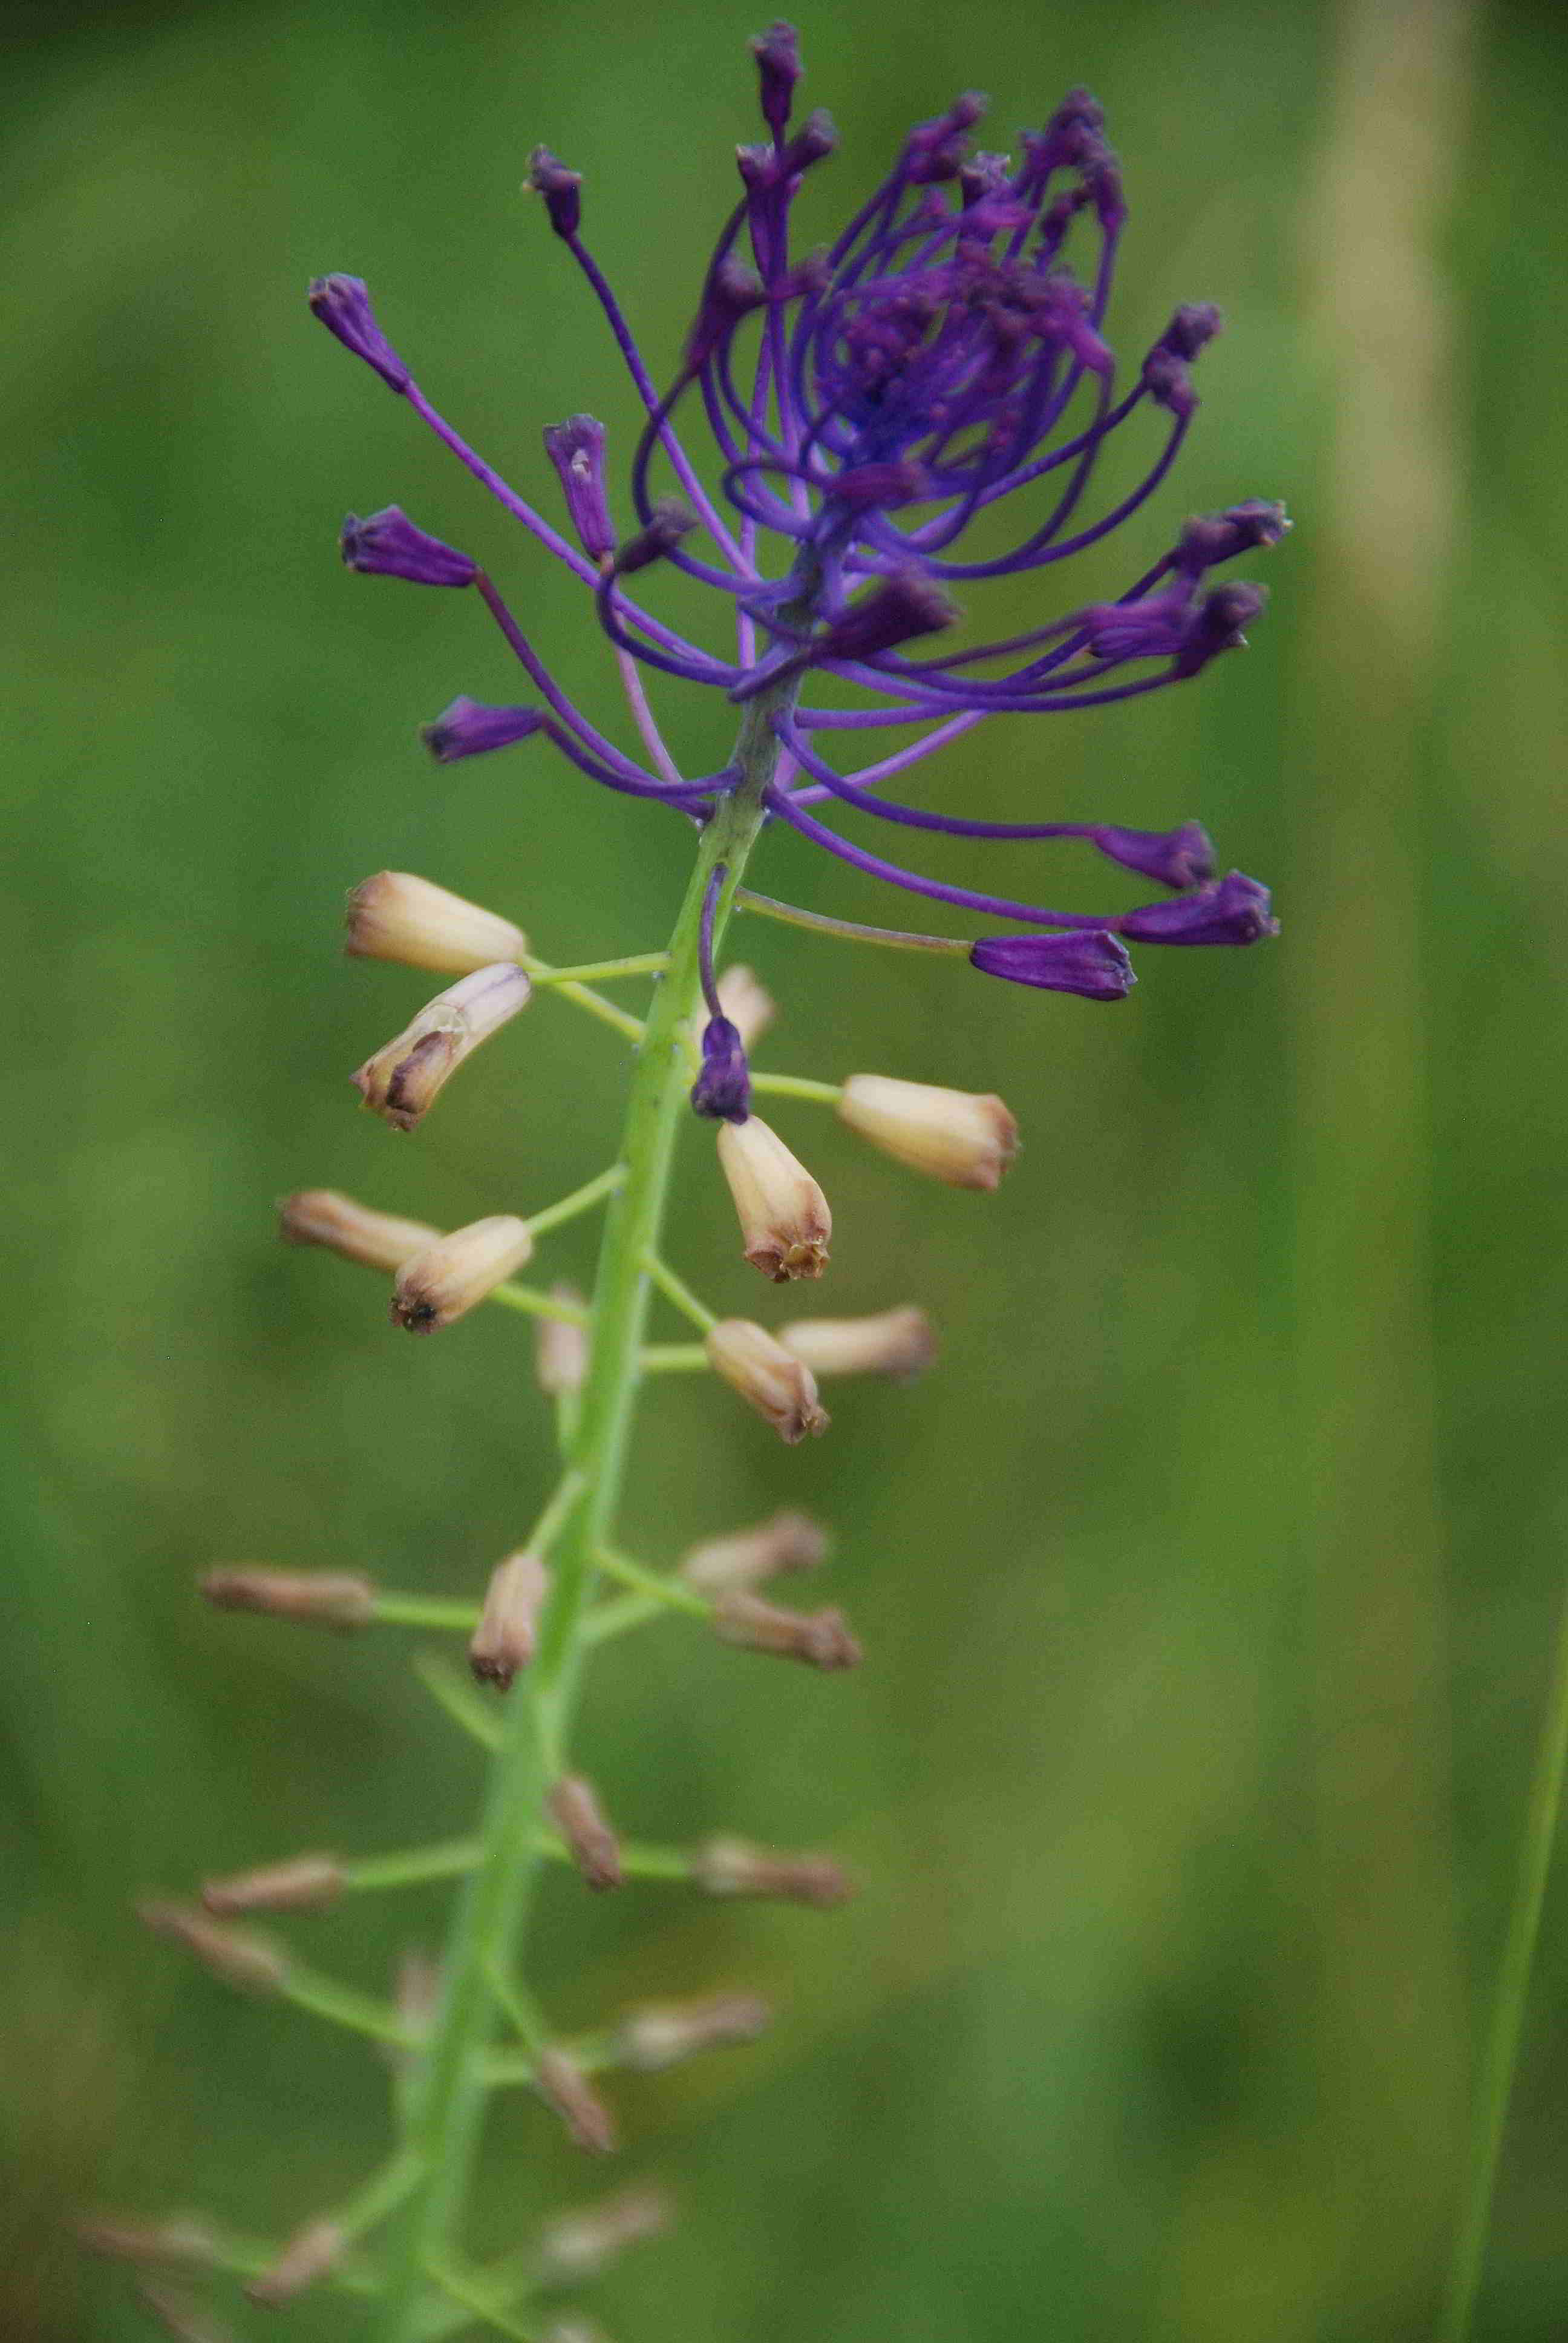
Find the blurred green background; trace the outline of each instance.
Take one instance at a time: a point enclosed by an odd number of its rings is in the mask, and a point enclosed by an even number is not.
[[[534,1963],[568,2025],[638,1996],[755,1984],[781,2017],[756,2049],[626,2087],[631,2170],[675,2187],[681,2221],[598,2294],[621,2343],[1394,2343],[1428,2335],[1452,2217],[1477,2026],[1487,2005],[1563,1573],[1560,1280],[1567,1111],[1560,946],[1567,520],[1562,294],[1568,55],[1553,11],[1464,1],[1014,0],[802,19],[810,94],[845,135],[805,213],[824,234],[881,168],[908,120],[978,85],[994,94],[993,137],[1086,80],[1126,162],[1133,207],[1113,327],[1136,352],[1178,298],[1214,297],[1231,321],[1202,365],[1205,409],[1177,479],[1075,595],[1116,587],[1181,516],[1243,495],[1284,495],[1298,518],[1247,657],[1194,690],[971,738],[936,773],[943,802],[1161,825],[1193,814],[1277,891],[1277,947],[1139,957],[1142,984],[1117,1013],[749,923],[737,932],[786,1010],[766,1062],[825,1075],[863,1068],[1002,1091],[1028,1151],[996,1198],[930,1189],[805,1106],[776,1118],[829,1189],[839,1229],[821,1307],[920,1301],[939,1318],[940,1368],[912,1392],[840,1386],[833,1433],[789,1454],[694,1379],[655,1389],[642,1422],[628,1542],[663,1562],[684,1542],[799,1502],[834,1524],[841,1599],[869,1650],[859,1674],[830,1681],[727,1654],[663,1626],[611,1647],[595,1671],[581,1755],[628,1828],[681,1840],[717,1828],[834,1849],[865,1883],[831,1917],[550,1880]],[[151,2330],[118,2272],[82,2268],[66,2233],[82,2205],[193,2205],[278,2232],[337,2200],[384,2139],[386,2076],[348,2037],[239,2000],[153,1941],[129,1915],[146,1891],[306,1847],[366,1852],[465,1825],[478,1794],[470,1753],[408,1675],[405,1638],[335,1643],[205,1612],[191,1581],[215,1561],[362,1567],[414,1588],[469,1591],[531,1515],[549,1478],[523,1322],[489,1312],[433,1345],[388,1333],[378,1283],[323,1256],[282,1252],[272,1202],[323,1182],[447,1223],[557,1193],[600,1161],[624,1075],[618,1044],[564,1007],[540,1001],[407,1142],[353,1111],[346,1074],[428,990],[417,976],[337,956],[343,891],[384,865],[424,871],[519,919],[548,955],[574,960],[663,940],[689,840],[684,828],[594,789],[539,749],[436,770],[414,729],[457,694],[512,689],[481,612],[457,598],[348,578],[334,534],[344,509],[403,505],[495,568],[543,649],[607,722],[614,678],[570,586],[311,319],[305,280],[337,267],[370,280],[384,318],[439,404],[548,507],[545,423],[587,407],[626,451],[633,405],[571,267],[518,189],[528,146],[545,138],[588,175],[588,223],[662,372],[676,352],[709,236],[753,134],[746,11],[668,1],[22,7],[5,37],[6,1445],[0,2330],[26,2343],[131,2343]],[[1568,2332],[1568,1880],[1552,1891],[1478,2335],[1523,2343]],[[586,2192],[548,2116],[508,2104],[497,2117],[480,2240],[493,2248]],[[439,1940],[442,1900],[427,1891],[296,1924],[311,1956],[377,1990],[398,1950]],[[688,1134],[673,1252],[726,1307],[758,1307],[699,1134]],[[849,917],[900,915],[848,870],[770,840],[758,881]],[[1028,892],[1052,850],[951,847],[925,866]],[[678,748],[697,761],[720,747],[722,716],[661,697]],[[302,2338],[345,2335],[343,2313],[311,2298],[292,2315]],[[547,1257],[583,1275],[588,1238],[570,1230]],[[1133,900],[1070,862],[1079,900]]]

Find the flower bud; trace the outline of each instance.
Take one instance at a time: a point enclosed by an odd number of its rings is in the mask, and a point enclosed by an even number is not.
[[[340,1865],[333,1855],[316,1855],[302,1856],[226,1877],[205,1881],[200,1901],[210,1915],[224,1916],[256,1910],[291,1911],[318,1908],[332,1903],[343,1889],[344,1876]]]
[[[429,1333],[457,1321],[512,1276],[531,1256],[534,1238],[527,1222],[513,1214],[492,1215],[443,1236],[404,1262],[396,1278],[391,1310],[392,1321],[413,1333]]]
[[[819,1404],[816,1384],[809,1370],[759,1325],[740,1320],[726,1320],[715,1326],[706,1338],[709,1363],[754,1410],[773,1426],[786,1444],[796,1444],[809,1433],[819,1437],[830,1421]]]
[[[719,1837],[696,1849],[691,1859],[691,1879],[702,1892],[719,1897],[771,1898],[802,1903],[825,1909],[844,1900],[851,1892],[850,1883],[841,1868],[826,1856],[788,1854],[759,1847],[739,1839]]]
[[[746,1053],[736,1026],[723,1016],[709,1019],[700,1035],[701,1070],[689,1094],[693,1110],[701,1117],[729,1122],[745,1122],[749,1113],[750,1082]]]
[[[926,1313],[911,1305],[860,1319],[795,1321],[779,1329],[779,1342],[817,1376],[853,1373],[880,1373],[900,1381],[910,1380],[930,1365],[936,1353],[935,1339]]]
[[[816,659],[860,662],[909,640],[940,630],[953,624],[958,615],[955,604],[934,581],[914,569],[893,573],[832,619],[812,648]]]
[[[527,938],[515,924],[432,882],[410,873],[382,871],[350,891],[346,914],[346,950],[352,955],[367,956],[436,971],[466,974],[491,965],[522,958],[527,952]]]
[[[217,2267],[221,2260],[221,2245],[212,2227],[196,2217],[178,2216],[156,2223],[124,2222],[111,2217],[89,2217],[75,2224],[75,2234],[84,2248],[108,2258],[143,2264],[185,2264],[203,2268]]]
[[[558,426],[546,427],[543,436],[546,452],[558,472],[570,518],[585,552],[596,562],[613,551],[618,539],[608,512],[605,474],[606,427],[591,416],[578,414]]]
[[[1108,825],[1096,827],[1091,834],[1099,851],[1120,865],[1174,889],[1185,889],[1211,878],[1214,868],[1214,850],[1203,826],[1191,820],[1169,832],[1150,832]]]
[[[829,1608],[809,1614],[777,1606],[749,1592],[736,1591],[721,1594],[714,1604],[711,1614],[714,1629],[720,1640],[735,1646],[796,1660],[826,1672],[858,1666],[863,1655],[840,1611]]]
[[[558,1399],[577,1393],[586,1376],[589,1353],[587,1325],[543,1316],[536,1322],[535,1350],[536,1380],[545,1395]],[[571,1285],[559,1282],[549,1289],[553,1300],[582,1306],[583,1296]]]
[[[743,1123],[723,1123],[718,1134],[719,1160],[729,1187],[741,1226],[745,1258],[776,1283],[819,1276],[826,1263],[832,1222],[827,1201],[816,1182],[768,1124],[754,1115]]]
[[[641,2006],[624,2013],[616,2029],[617,2056],[629,2067],[643,2072],[660,2071],[704,2049],[752,2041],[770,2025],[773,2013],[767,2003],[756,1996],[730,1995],[674,2004]]]
[[[658,499],[651,508],[652,517],[647,526],[621,542],[612,558],[616,576],[630,575],[666,558],[678,542],[697,526],[694,517],[678,498]]]
[[[614,2116],[574,2061],[558,2047],[548,2047],[539,2053],[535,2062],[534,2083],[540,2097],[559,2115],[574,2145],[592,2154],[612,2153],[618,2143]]]
[[[525,1549],[508,1557],[492,1572],[478,1624],[469,1644],[470,1667],[477,1679],[506,1691],[517,1673],[529,1664],[535,1650],[539,1614],[550,1584],[543,1560]]]
[[[343,563],[360,574],[383,575],[429,586],[464,588],[472,584],[477,570],[473,559],[417,528],[396,505],[363,519],[352,514],[346,518],[339,537]]]
[[[810,1517],[798,1512],[781,1511],[756,1527],[698,1544],[684,1556],[676,1574],[691,1590],[710,1597],[736,1591],[749,1591],[779,1573],[817,1567],[828,1549],[824,1532]]]
[[[336,273],[313,280],[307,296],[312,312],[342,344],[373,367],[395,392],[400,393],[407,387],[410,372],[383,334],[376,319],[365,282],[357,278]]]
[[[400,2025],[414,2040],[421,2043],[430,2031],[439,2005],[441,1976],[438,1964],[427,1953],[412,1947],[399,1956],[394,1980],[393,2005]],[[394,2051],[393,2055],[400,2058],[407,2054]]]
[[[540,2240],[537,2275],[544,2284],[554,2286],[577,2285],[598,2277],[628,2247],[659,2234],[669,2226],[669,2199],[660,2191],[644,2187],[627,2190],[588,2207],[558,2217],[548,2224]]]
[[[539,730],[546,720],[542,709],[524,705],[487,705],[460,695],[431,723],[422,728],[421,738],[437,762],[445,763],[512,745]]]
[[[278,1990],[287,1974],[287,1958],[283,1949],[269,1939],[219,1926],[196,1909],[151,1899],[137,1906],[137,1916],[156,1934],[182,1946],[207,1968],[230,1984],[246,1990],[263,1993]]]
[[[993,1191],[1017,1150],[1017,1124],[1000,1099],[993,1094],[972,1094],[884,1076],[855,1075],[845,1083],[837,1110],[842,1121],[894,1159],[951,1185]]]
[[[784,20],[776,20],[765,34],[752,37],[750,47],[758,64],[760,112],[777,138],[781,138],[790,113],[794,88],[803,72],[794,27]]]
[[[1279,933],[1278,922],[1271,917],[1270,891],[1259,882],[1235,870],[1224,878],[1174,900],[1140,908],[1121,921],[1125,932],[1136,940],[1163,944],[1195,945],[1246,945]]]
[[[1115,936],[1105,930],[1077,930],[1060,933],[1016,935],[978,939],[969,952],[970,963],[981,972],[1021,984],[1071,993],[1090,1000],[1116,1001],[1124,998],[1137,980],[1126,950]]]
[[[409,1131],[417,1124],[452,1073],[478,1046],[527,1005],[532,990],[528,977],[517,964],[508,961],[476,970],[431,1001],[407,1029],[361,1066],[352,1077],[366,1104],[398,1130]]]
[[[600,1890],[617,1887],[623,1883],[618,1843],[600,1807],[593,1786],[582,1776],[563,1776],[553,1785],[546,1799],[547,1811],[559,1830],[575,1864],[588,1887]]]
[[[281,2308],[293,2301],[330,2271],[341,2258],[347,2242],[341,2226],[331,2219],[317,2219],[302,2227],[285,2245],[271,2266],[249,2283],[245,2290],[251,2300],[270,2308]]]
[[[749,1052],[777,1017],[777,1005],[750,968],[743,963],[728,966],[719,977],[717,989],[719,1003],[725,1016],[737,1030],[742,1048]]]
[[[347,1629],[367,1625],[376,1618],[374,1582],[363,1574],[347,1573],[304,1573],[252,1565],[221,1567],[206,1574],[199,1583],[201,1592],[216,1607],[265,1614],[294,1622]]]
[[[530,154],[528,187],[543,197],[553,231],[567,240],[574,236],[580,222],[580,196],[581,175],[565,166],[542,144]]]
[[[1227,650],[1246,647],[1245,628],[1261,615],[1268,601],[1267,589],[1260,584],[1238,580],[1221,585],[1204,596],[1184,627],[1172,673],[1182,679],[1198,674],[1211,659]]]
[[[288,1243],[319,1245],[344,1257],[388,1272],[397,1271],[409,1258],[433,1242],[440,1232],[429,1224],[380,1213],[333,1191],[298,1192],[281,1200],[278,1208],[280,1235]]]

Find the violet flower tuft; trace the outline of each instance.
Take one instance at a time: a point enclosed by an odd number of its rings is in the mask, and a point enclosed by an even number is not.
[[[1278,922],[1271,917],[1270,891],[1261,883],[1236,870],[1189,895],[1144,907],[1126,916],[1120,923],[1121,933],[1139,940],[1187,945],[1246,945],[1278,933]]]
[[[1072,933],[980,938],[968,954],[971,964],[982,972],[1031,987],[1073,993],[1090,1000],[1122,1000],[1137,980],[1126,950],[1114,936],[1102,930]]]
[[[307,296],[312,312],[342,344],[373,367],[395,392],[402,393],[409,386],[408,369],[378,327],[366,286],[362,279],[344,275],[329,275],[313,280]]]
[[[460,695],[420,734],[437,761],[444,763],[511,745],[538,731],[544,721],[542,711],[524,706],[489,706]]]
[[[396,505],[363,519],[350,514],[344,522],[339,541],[345,566],[361,573],[394,577],[426,585],[462,588],[474,583],[477,566],[467,557],[418,528]]]

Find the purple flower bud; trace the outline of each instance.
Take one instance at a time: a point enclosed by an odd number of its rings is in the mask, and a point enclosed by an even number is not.
[[[1133,601],[1091,606],[1083,612],[1082,622],[1092,654],[1107,660],[1176,656],[1181,649],[1191,615],[1190,594],[1186,584],[1179,584]]]
[[[1188,419],[1196,410],[1199,403],[1188,366],[1169,350],[1157,346],[1145,359],[1141,373],[1142,385],[1155,403],[1179,417]]]
[[[836,151],[839,142],[839,134],[832,116],[825,108],[816,108],[809,115],[784,150],[784,165],[791,176],[799,175]]]
[[[421,738],[436,760],[444,763],[512,745],[537,731],[544,722],[543,711],[524,706],[489,706],[460,695],[431,723],[422,729]]]
[[[739,1123],[746,1121],[749,1112],[750,1084],[747,1057],[737,1027],[725,1017],[710,1017],[701,1035],[702,1069],[689,1093],[692,1107],[700,1117]]]
[[[1271,917],[1270,891],[1259,882],[1236,870],[1180,899],[1139,908],[1120,922],[1122,933],[1135,940],[1178,945],[1247,945],[1278,933],[1278,922]]]
[[[1136,980],[1128,955],[1115,936],[1106,931],[1088,930],[1067,933],[982,938],[974,943],[969,955],[971,964],[983,972],[1025,985],[1075,993],[1087,999],[1111,1001],[1123,998]]]
[[[1292,526],[1282,503],[1254,498],[1217,514],[1193,517],[1181,528],[1175,555],[1176,567],[1190,577],[1198,578],[1207,569],[1256,548],[1277,545]]]
[[[705,285],[700,308],[688,337],[686,354],[688,366],[699,368],[746,315],[767,303],[768,294],[756,272],[738,262],[727,260],[713,270]]]
[[[396,577],[428,586],[460,588],[472,584],[477,570],[472,559],[416,527],[396,505],[363,519],[350,514],[346,519],[339,538],[344,564],[360,573]]]
[[[1156,347],[1184,361],[1192,361],[1222,328],[1221,312],[1213,304],[1184,304],[1178,307]]]
[[[919,126],[910,134],[905,151],[906,175],[912,185],[932,184],[955,178],[967,157],[967,135],[984,116],[987,101],[981,94],[971,92],[964,94],[941,116]]]
[[[890,509],[930,495],[929,477],[920,466],[909,460],[899,462],[869,463],[845,468],[835,474],[827,493],[855,508]]]
[[[410,379],[408,369],[383,334],[376,319],[365,282],[356,277],[334,274],[313,280],[307,298],[313,313],[342,344],[373,367],[395,392],[404,392]]]
[[[1222,651],[1246,646],[1244,628],[1260,615],[1267,601],[1267,590],[1260,585],[1237,580],[1220,587],[1206,595],[1185,624],[1174,673],[1181,678],[1194,675]]]
[[[776,20],[764,35],[753,38],[750,44],[759,69],[760,111],[777,138],[781,139],[791,109],[793,91],[802,74],[796,31],[787,21]]]
[[[530,154],[528,186],[544,198],[551,226],[557,235],[568,239],[575,236],[580,221],[580,196],[581,175],[565,166],[542,144]]]
[[[571,522],[586,552],[596,561],[613,550],[617,538],[608,515],[604,461],[606,439],[605,427],[588,415],[575,415],[560,425],[545,428],[543,436],[545,450],[558,471]]]
[[[666,558],[676,544],[696,526],[693,517],[677,499],[664,499],[654,505],[649,525],[622,544],[614,556],[614,567],[617,576],[631,574]]]
[[[1097,827],[1091,833],[1095,847],[1111,860],[1174,889],[1189,889],[1212,877],[1214,867],[1213,847],[1205,830],[1193,820],[1167,832],[1151,832],[1108,825]]]
[[[863,661],[911,639],[940,630],[953,623],[958,616],[956,606],[935,581],[910,568],[893,575],[832,619],[813,648],[817,659]]]

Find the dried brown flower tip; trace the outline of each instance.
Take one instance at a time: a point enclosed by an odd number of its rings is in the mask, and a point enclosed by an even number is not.
[[[546,2227],[540,2240],[537,2275],[542,2283],[556,2286],[578,2285],[599,2275],[629,2247],[662,2233],[670,2225],[671,2210],[668,2196],[655,2188],[641,2187],[628,2189],[592,2206],[557,2217]]]
[[[815,1567],[825,1558],[828,1542],[823,1529],[805,1513],[785,1510],[749,1530],[701,1543],[688,1553],[679,1564],[678,1575],[695,1591],[709,1596],[753,1588],[781,1573]]]
[[[563,1776],[552,1785],[546,1801],[548,1812],[556,1824],[583,1879],[591,1889],[603,1890],[621,1885],[623,1877],[618,1840],[601,1809],[592,1785],[583,1776]]]
[[[452,1073],[480,1044],[526,1006],[532,991],[529,978],[510,961],[480,968],[428,1002],[406,1030],[366,1061],[352,1077],[366,1104],[398,1130],[408,1131],[417,1124]]]
[[[467,973],[496,963],[518,960],[527,953],[527,937],[513,923],[425,879],[405,872],[381,871],[351,890],[346,909],[346,951],[441,972]]]
[[[479,1621],[469,1644],[470,1664],[476,1679],[507,1691],[518,1672],[528,1665],[535,1650],[539,1613],[548,1589],[548,1574],[541,1558],[525,1549],[508,1557],[492,1572]]]
[[[911,1380],[931,1363],[937,1350],[929,1318],[917,1307],[905,1306],[864,1318],[794,1321],[778,1330],[780,1343],[819,1376],[858,1373],[879,1373],[899,1381]]]
[[[367,1625],[376,1618],[374,1583],[360,1574],[297,1572],[255,1565],[236,1565],[211,1570],[199,1582],[200,1591],[216,1607],[265,1614],[295,1622],[347,1629]]]
[[[541,1318],[537,1322],[535,1343],[536,1381],[546,1396],[558,1398],[578,1393],[586,1375],[588,1355],[588,1339],[586,1325],[551,1318]],[[558,1282],[550,1288],[552,1300],[582,1307],[584,1297],[570,1284]]]
[[[305,2225],[285,2244],[274,2263],[248,2284],[245,2291],[253,2301],[267,2307],[281,2308],[296,2299],[337,2264],[347,2241],[340,2226],[331,2219],[317,2219]]]
[[[344,1875],[337,1858],[324,1855],[308,1855],[203,1883],[201,1902],[210,1915],[224,1916],[257,1910],[291,1911],[321,1907],[333,1902],[343,1888]]]
[[[150,1899],[136,1906],[138,1917],[155,1933],[180,1945],[212,1972],[239,1988],[260,1993],[277,1991],[286,1977],[288,1966],[286,1952],[272,1940],[219,1926],[198,1909]]]
[[[440,1232],[427,1224],[375,1212],[334,1191],[301,1191],[279,1201],[279,1232],[286,1242],[320,1246],[348,1259],[390,1272],[398,1270],[406,1260],[435,1240]]]
[[[176,2343],[234,2343],[230,2329],[209,2318],[202,2307],[182,2294],[145,2279],[136,2289],[138,2301]]]
[[[429,1333],[456,1322],[514,1274],[531,1256],[534,1238],[527,1222],[513,1214],[489,1216],[437,1239],[403,1262],[395,1280],[391,1313],[394,1322],[412,1332]]]
[[[176,2216],[157,2223],[144,2224],[93,2216],[75,2223],[75,2237],[85,2249],[108,2258],[138,2263],[187,2264],[204,2268],[217,2267],[222,2251],[215,2231],[196,2217]]]
[[[1017,1149],[1017,1124],[1002,1101],[993,1094],[974,1094],[882,1076],[856,1074],[844,1084],[838,1109],[840,1119],[883,1151],[920,1172],[962,1187],[994,1191]]]
[[[616,2041],[618,2054],[628,2066],[640,2071],[658,2071],[705,2049],[749,2042],[758,2037],[773,2020],[770,2006],[757,1996],[732,1995],[674,2004],[643,2006],[626,2012],[617,2027]]]
[[[776,1002],[748,965],[738,963],[727,967],[718,980],[718,997],[722,1014],[737,1029],[743,1050],[749,1052],[775,1020],[778,1013]]]
[[[554,2047],[542,2050],[535,2062],[534,2081],[539,2094],[562,2119],[572,2143],[588,2153],[611,2154],[618,2145],[617,2128],[611,2110],[592,2088],[580,2068],[563,2052]]]
[[[819,1277],[827,1262],[833,1221],[821,1188],[769,1127],[754,1114],[742,1123],[720,1122],[718,1129],[718,1154],[740,1221],[745,1258],[776,1283]]]
[[[835,1608],[807,1614],[776,1606],[751,1593],[737,1590],[721,1594],[714,1604],[711,1615],[715,1631],[722,1641],[739,1647],[791,1658],[827,1672],[858,1666],[863,1655],[841,1613]]]
[[[720,1837],[709,1841],[693,1852],[691,1879],[703,1891],[715,1896],[785,1899],[825,1909],[842,1901],[852,1892],[850,1882],[841,1867],[825,1856],[783,1853],[759,1847],[739,1839]]]
[[[729,1319],[717,1324],[705,1338],[710,1365],[764,1420],[769,1423],[787,1444],[795,1444],[809,1434],[818,1436],[828,1428],[829,1418],[820,1405],[815,1382],[809,1369],[756,1322]]]

